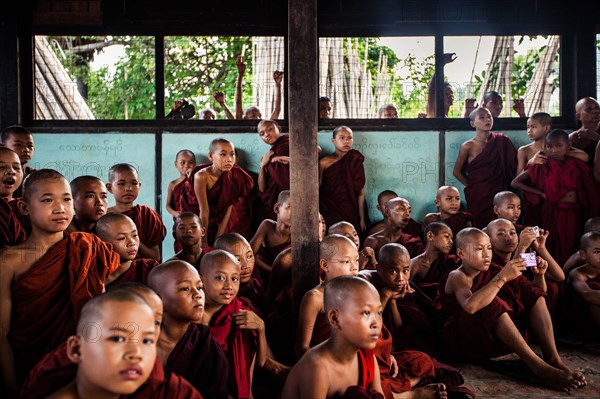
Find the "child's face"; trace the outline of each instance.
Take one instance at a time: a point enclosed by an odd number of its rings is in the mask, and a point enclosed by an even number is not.
[[[384,119],[397,119],[398,117],[398,113],[396,107],[392,106],[387,106],[383,111],[381,118]]]
[[[93,323],[90,328],[84,330],[89,336],[78,336],[80,344],[79,353],[75,360],[78,364],[77,383],[79,387],[99,388],[106,392],[122,394],[129,394],[135,392],[148,378],[155,364],[157,335],[154,316],[149,306],[129,302],[123,303],[116,302],[104,304],[102,312],[104,316]]]
[[[446,255],[450,253],[453,247],[453,236],[452,231],[448,228],[444,228],[436,234],[432,232],[428,233],[428,240],[434,249]]]
[[[500,205],[494,207],[494,211],[499,218],[506,219],[516,224],[521,214],[521,204],[520,199],[517,195],[508,197],[502,201]]]
[[[258,120],[262,119],[262,116],[260,111],[257,107],[253,106],[248,108],[243,116],[243,119],[250,120]]]
[[[457,248],[457,254],[461,259],[464,266],[480,271],[484,271],[488,269],[491,263],[491,259],[493,255],[490,239],[486,234],[479,234],[475,236],[468,238],[466,242],[459,248]]]
[[[343,276],[357,276],[359,269],[359,254],[356,246],[350,243],[343,243],[337,246],[338,250],[332,259],[327,260],[321,259],[321,267],[324,271],[328,281],[336,277]]]
[[[177,224],[175,228],[175,237],[176,241],[180,243],[184,247],[192,247],[198,245],[204,235],[204,230],[201,226],[199,220],[195,217],[187,217],[179,218]]]
[[[247,241],[239,241],[231,247],[226,249],[229,252],[234,255],[239,262],[241,267],[240,278],[240,282],[244,284],[249,282],[251,278],[254,269],[255,263],[255,257],[251,247]]]
[[[149,305],[152,310],[155,319],[154,323],[156,331],[158,337],[160,333],[160,329],[163,317],[163,303],[160,297],[154,292],[150,293],[145,291],[139,290],[135,290],[134,292],[144,299],[145,302]]]
[[[357,248],[361,247],[360,246],[360,240],[358,235],[354,227],[350,224],[345,224],[343,225],[338,227],[334,233],[342,235],[348,238],[353,242],[354,242]]]
[[[378,201],[377,209],[380,211],[384,218],[386,217],[384,209],[387,202],[393,198],[397,197],[397,195],[393,195],[391,194],[389,195],[384,195],[379,198],[379,203]]]
[[[361,287],[348,300],[339,311],[338,320],[340,328],[339,334],[343,334],[344,338],[356,347],[361,348],[373,349],[376,345],[381,333],[382,325],[382,307],[379,295],[374,288],[365,287]]]
[[[203,110],[200,115],[202,117],[199,119],[208,120],[214,120],[216,119],[216,115],[214,111],[210,109],[205,109],[207,110]]]
[[[35,148],[34,147],[33,136],[30,134],[10,134],[4,145],[9,148],[15,152],[19,156],[21,164],[24,167],[26,163],[30,161],[33,157]]]
[[[454,215],[458,213],[460,209],[460,194],[457,189],[450,188],[441,192],[439,197],[435,198],[435,203],[441,213],[445,213],[450,215]]]
[[[110,223],[110,227],[107,231],[103,241],[110,242],[113,246],[113,250],[119,254],[121,262],[129,261],[135,259],[138,251],[140,242],[136,225],[130,220],[124,219],[126,220],[118,220]]]
[[[345,129],[340,129],[336,134],[335,138],[332,138],[332,142],[334,145],[336,150],[344,153],[350,151],[353,145],[353,136],[352,132]]]
[[[401,291],[409,283],[410,273],[410,258],[406,256],[400,256],[391,260],[390,264],[379,264],[377,267],[377,272],[386,286],[393,291]]]
[[[34,190],[30,193],[28,202],[22,205],[30,217],[32,225],[48,233],[57,233],[65,230],[71,222],[74,214],[73,204],[70,187],[68,183],[64,178],[42,181],[38,181]]]
[[[114,180],[106,185],[109,192],[113,194],[116,203],[129,205],[133,204],[139,194],[141,186],[137,173],[131,170],[123,170],[114,172]]]
[[[286,227],[286,230],[290,230],[291,224],[291,201],[289,200],[281,204],[277,203],[274,207],[274,211],[277,216],[277,223],[281,224]]]
[[[205,296],[203,283],[197,270],[192,267],[188,266],[184,268],[179,267],[169,271],[168,276],[161,290],[165,313],[174,319],[197,322],[201,320],[203,315],[205,302]]]
[[[483,104],[483,107],[487,109],[491,114],[492,117],[495,118],[499,117],[503,107],[503,102],[501,97],[499,96],[491,96],[493,97]]]
[[[319,220],[318,224],[319,234],[319,242],[322,241],[326,234],[326,223],[324,218],[319,212]]]
[[[514,225],[511,223],[506,223],[502,222],[497,224],[488,232],[493,249],[500,253],[511,253],[515,251],[518,245],[518,236],[515,229]]]
[[[214,264],[209,267],[205,275],[202,276],[206,297],[206,302],[216,305],[222,306],[227,305],[233,301],[239,291],[240,281],[241,267],[239,262],[227,259]]]
[[[192,170],[196,165],[196,161],[193,155],[185,152],[179,154],[175,162],[176,167],[181,176],[186,176],[188,172]]]
[[[321,100],[319,103],[319,118],[322,119],[330,119],[331,117],[332,106],[330,101],[328,100]]]
[[[475,128],[476,130],[481,131],[490,131],[493,126],[493,119],[492,115],[489,110],[484,108],[479,110],[475,116],[474,120],[470,122],[471,126]]]
[[[569,144],[567,141],[560,139],[552,139],[550,140],[546,140],[544,147],[544,151],[546,155],[556,160],[564,160],[566,156],[567,152],[569,148]]]
[[[87,181],[82,183],[76,196],[74,196],[74,210],[79,220],[96,222],[106,213],[108,206],[108,195],[107,190],[103,182],[99,181]]]
[[[580,256],[591,266],[595,269],[600,269],[600,240],[594,240],[588,243],[588,247],[584,250],[580,250]]]
[[[224,172],[230,171],[233,167],[236,161],[236,156],[234,148],[230,143],[218,143],[215,148],[215,151],[209,153],[209,159],[213,162],[213,166],[220,170]]]
[[[395,201],[392,203],[388,203],[386,213],[390,222],[395,226],[402,228],[406,227],[410,221],[410,217],[412,209],[408,201],[401,200],[403,201]]]
[[[266,144],[271,145],[280,137],[280,131],[278,127],[275,123],[269,121],[265,121],[259,124],[259,134],[261,138]]]
[[[5,150],[0,152],[0,175],[2,183],[0,186],[0,197],[3,198],[11,199],[14,192],[21,184],[23,179],[23,172],[18,154]]]
[[[548,132],[550,127],[549,125],[542,125],[538,119],[533,119],[529,118],[527,122],[527,134],[529,139],[533,141],[542,139]]]

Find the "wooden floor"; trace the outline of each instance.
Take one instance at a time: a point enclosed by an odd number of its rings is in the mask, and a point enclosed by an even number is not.
[[[481,366],[457,364],[451,364],[459,369],[465,380],[465,384],[471,388],[477,394],[477,398],[486,399],[497,398],[522,399],[577,398],[600,398],[600,344],[567,345],[559,345],[559,352],[569,366],[584,373],[587,381],[587,386],[581,389],[567,393],[545,388],[536,383],[533,379],[520,379],[502,374]],[[519,359],[514,355],[508,355],[499,359]],[[541,353],[538,347],[534,347],[537,353]]]

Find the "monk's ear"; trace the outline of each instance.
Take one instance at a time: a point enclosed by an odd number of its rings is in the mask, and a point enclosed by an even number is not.
[[[439,198],[435,198],[434,203],[436,206],[437,207],[441,206],[440,205],[440,203]]]
[[[493,211],[499,218],[500,215],[498,213],[498,207],[499,206],[495,205],[494,204]]]
[[[108,182],[110,183],[106,183],[105,187],[106,186],[108,192],[113,193],[112,188],[112,183]]]
[[[199,230],[201,230],[201,237],[204,237],[206,233],[206,229],[207,228],[203,227]]]
[[[434,233],[431,231],[429,231],[426,235],[426,237],[428,241],[432,241],[434,237]]]
[[[329,311],[327,315],[328,321],[332,329],[341,329],[339,322],[339,310],[334,308]]]
[[[587,257],[585,251],[586,250],[581,249],[577,252],[579,252],[579,256],[584,260],[587,261]]]
[[[20,197],[17,201],[17,206],[21,214],[26,215],[30,214],[29,213],[28,204],[21,198]]]
[[[319,263],[320,269],[324,271],[325,273],[328,269],[328,267],[327,260],[322,258],[319,261]]]
[[[390,213],[390,210],[388,206],[386,206],[388,205],[384,206],[384,210],[383,211],[384,215],[389,217]]]
[[[278,214],[279,208],[279,203],[275,203],[273,207],[274,213],[277,214]]]
[[[81,337],[74,335],[69,337],[67,341],[66,346],[67,357],[74,363],[79,363],[81,360]]]

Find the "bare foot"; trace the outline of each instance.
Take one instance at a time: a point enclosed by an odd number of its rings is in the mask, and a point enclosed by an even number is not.
[[[573,374],[573,377],[577,383],[578,387],[582,387],[588,384],[586,383],[585,377],[582,373],[577,371],[573,371],[570,367],[565,364],[561,357],[557,359],[547,359],[547,363],[561,370],[563,370]]]
[[[543,384],[560,391],[569,392],[585,385],[585,378],[581,373],[568,370],[559,369],[549,365],[537,371],[533,370],[534,374],[538,377]]]
[[[424,386],[413,389],[410,391],[404,392],[399,395],[394,393],[394,398],[401,398],[424,399],[447,399],[447,394],[445,385],[441,383],[433,383]]]

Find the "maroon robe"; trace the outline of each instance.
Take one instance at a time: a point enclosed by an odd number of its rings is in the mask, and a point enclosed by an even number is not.
[[[137,228],[140,242],[150,248],[161,245],[166,235],[166,229],[159,214],[148,206],[144,205],[136,205],[130,210],[122,213],[132,219]],[[136,257],[141,258],[139,251]]]
[[[510,139],[501,133],[490,133],[488,140],[481,153],[470,162],[465,164],[463,171],[467,179],[467,184],[464,191],[468,211],[472,214],[475,220],[475,227],[483,228],[492,220],[496,219],[493,209],[493,198],[497,192],[511,190],[511,184],[516,172],[517,163],[516,150]]]
[[[411,280],[414,285],[429,298],[433,301],[436,297],[438,292],[439,282],[446,278],[446,277],[451,271],[456,269],[460,264],[460,259],[455,255],[441,255],[430,265],[425,276],[414,276]]]
[[[339,160],[331,165],[323,172],[319,196],[319,209],[325,219],[327,227],[339,222],[344,221],[351,223],[359,235],[363,234],[360,224],[360,218],[358,197],[365,185],[366,180],[363,163],[365,158],[358,150],[351,150]]]
[[[413,258],[421,254],[426,250],[420,238],[412,236],[408,234],[404,233],[399,240],[396,241],[397,243],[402,245],[406,248],[409,253],[411,258]]]
[[[7,246],[13,246],[25,241],[26,237],[25,232],[15,214],[7,201],[0,199],[0,248]]]
[[[289,164],[278,162],[270,162],[272,158],[282,156],[289,156],[289,135],[281,135],[271,146],[270,150],[274,153],[269,159],[264,171],[266,180],[266,188],[260,195],[264,208],[265,218],[276,219],[273,208],[277,201],[278,196],[281,191],[290,189],[290,185]]]
[[[142,258],[137,258],[132,261],[129,269],[120,275],[114,280],[106,285],[106,290],[121,283],[128,282],[136,282],[146,284],[147,277],[151,270],[160,263],[154,259]]]
[[[184,210],[181,203],[180,199],[183,193],[183,190],[186,182],[186,178],[173,187],[172,197],[171,202],[171,208],[179,212],[183,212]],[[182,247],[180,243],[175,240],[174,243],[174,253],[181,251]],[[175,223],[173,226],[173,236],[175,233]],[[173,218],[174,222],[176,219],[174,216]]]
[[[57,347],[76,331],[76,324],[82,307],[89,299],[102,293],[104,288],[104,282],[109,275],[120,266],[119,257],[112,249],[111,245],[104,242],[94,235],[88,233],[77,232],[69,234],[62,240],[49,249],[33,266],[13,283],[12,294],[11,328],[9,332],[9,340],[13,349],[18,382],[23,382],[31,368],[45,355]]]
[[[545,293],[537,287],[532,285],[525,277],[521,276],[505,284],[490,304],[473,314],[469,314],[462,309],[454,294],[445,294],[446,281],[441,281],[438,298],[439,302],[442,347],[446,350],[448,356],[470,362],[493,358],[513,352],[495,335],[494,327],[498,318],[504,313],[508,313],[523,336],[527,341],[527,322],[529,310],[534,306],[539,297],[544,297]],[[487,271],[480,272],[474,279],[471,289],[473,293],[490,282],[503,268],[499,265],[492,263]]]
[[[240,298],[247,298],[259,312],[259,316],[264,319],[264,315],[266,314],[267,306],[267,295],[260,275],[260,271],[255,267],[249,281],[245,283],[240,282],[240,287],[237,296]]]
[[[249,195],[254,185],[252,177],[238,165],[234,165],[230,171],[222,174],[217,181],[207,192],[207,197],[209,209],[209,220],[207,228],[207,237],[209,245],[213,244],[218,230],[218,226],[229,206],[233,205],[229,220],[224,232],[236,232],[248,238],[250,231],[252,216],[252,210]],[[193,212],[199,215],[199,207],[194,190],[194,178],[197,172],[204,168],[211,166],[213,162],[208,162],[197,166],[193,169],[184,186],[180,201],[180,205],[183,210]]]
[[[31,222],[29,216],[22,214],[18,208],[18,199],[14,199],[8,202],[9,205],[12,210],[14,216],[24,231],[27,238],[31,233]]]
[[[450,228],[455,238],[459,231],[467,227],[467,223],[471,222],[471,226],[475,226],[475,222],[472,214],[468,212],[459,211],[454,215],[452,215],[448,218],[440,221],[445,224]]]
[[[562,265],[576,248],[583,231],[583,224],[588,218],[599,215],[600,199],[591,170],[586,163],[578,159],[569,157],[561,161],[548,157],[546,164],[529,164],[524,169],[529,171],[531,183],[545,194],[547,200],[543,203],[542,210],[543,227],[551,232],[546,242],[548,249],[557,262]],[[577,203],[561,201],[562,197],[570,191],[575,191],[577,196]],[[529,193],[524,193],[530,202],[539,204],[541,200],[539,196]]]
[[[230,304],[224,306],[216,313],[212,317],[209,323],[209,327],[212,335],[222,347],[227,357],[229,364],[229,375],[227,387],[230,395],[234,398],[250,398],[251,394],[250,390],[251,380],[250,367],[257,350],[256,334],[255,330],[241,329],[236,328],[233,322],[233,314],[241,310],[255,310],[235,297]]]
[[[229,367],[227,359],[220,345],[211,335],[209,327],[196,323],[190,323],[187,331],[172,350],[163,368],[166,374],[174,373],[183,377],[191,383],[206,398],[227,399],[227,384]]]

